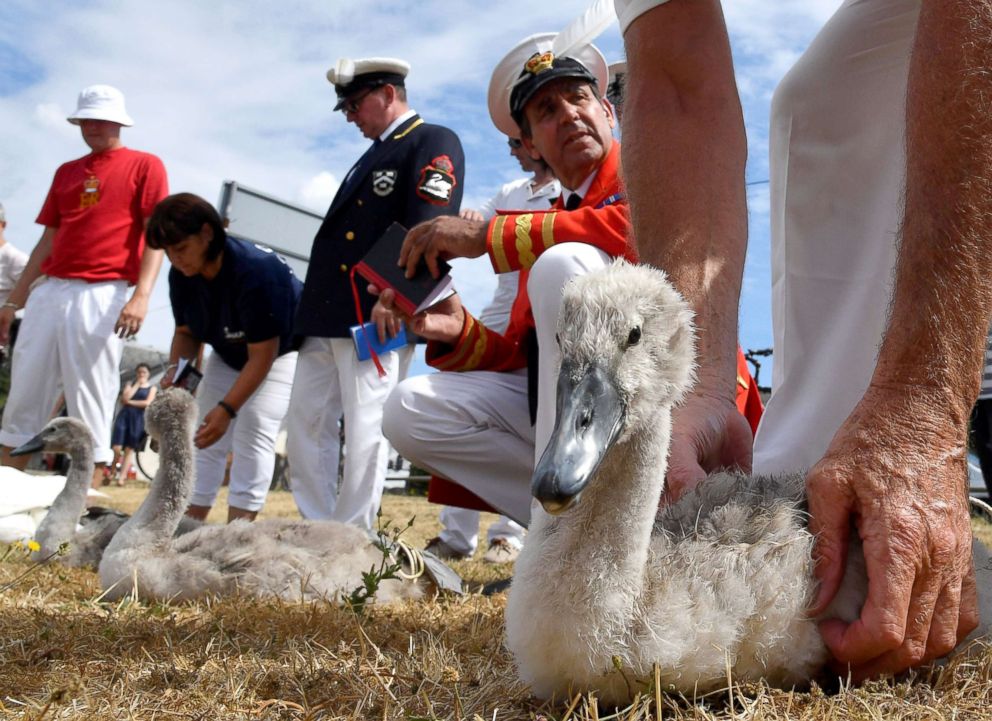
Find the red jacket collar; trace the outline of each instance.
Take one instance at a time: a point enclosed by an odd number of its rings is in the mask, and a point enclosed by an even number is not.
[[[615,192],[620,166],[620,143],[615,138],[605,159],[598,169],[588,191],[583,197],[579,207],[595,206]],[[555,205],[555,210],[564,210],[565,193],[564,190]]]

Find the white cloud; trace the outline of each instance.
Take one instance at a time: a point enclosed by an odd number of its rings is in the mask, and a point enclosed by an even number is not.
[[[74,136],[78,133],[77,129],[65,121],[68,113],[56,103],[39,103],[35,109],[35,116],[38,121],[44,128],[53,130],[66,138]]]
[[[304,182],[298,193],[298,199],[300,203],[321,213],[326,212],[339,186],[339,182],[334,175],[326,171],[322,171],[315,176]]]

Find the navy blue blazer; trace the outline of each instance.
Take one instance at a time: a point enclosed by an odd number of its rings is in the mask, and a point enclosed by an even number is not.
[[[350,270],[394,221],[409,228],[423,221],[442,215],[456,215],[459,211],[464,185],[464,155],[458,136],[447,128],[426,123],[415,115],[405,121],[385,140],[360,159],[340,187],[314,240],[303,292],[296,316],[295,332],[300,335],[322,337],[350,337],[348,328],[358,322],[349,279]],[[366,292],[367,281],[356,278],[364,318],[367,322],[376,298]]]

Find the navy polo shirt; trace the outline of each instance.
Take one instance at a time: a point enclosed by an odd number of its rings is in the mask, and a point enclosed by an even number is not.
[[[215,278],[209,280],[201,276],[187,277],[172,267],[169,274],[170,296],[176,326],[188,326],[196,339],[211,346],[225,363],[236,370],[242,370],[248,358],[247,345],[279,337],[279,356],[298,349],[302,339],[292,334],[294,318],[302,289],[302,284],[287,264],[271,250],[258,245],[227,236],[221,269]]]

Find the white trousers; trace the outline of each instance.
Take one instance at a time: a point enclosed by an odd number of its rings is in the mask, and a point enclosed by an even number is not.
[[[536,460],[543,452],[554,426],[557,373],[560,360],[555,335],[564,285],[572,278],[606,266],[611,260],[605,253],[587,244],[567,243],[553,247],[541,255],[529,273],[528,286],[539,346],[537,423],[530,425],[526,370],[504,373],[487,371],[445,372],[411,378],[400,384],[387,401],[382,429],[395,448],[404,456],[425,469],[449,479],[470,490],[499,511],[524,526],[529,522],[531,505],[530,480]]]
[[[275,444],[280,427],[287,413],[297,358],[297,353],[288,353],[276,359],[265,379],[239,411],[222,437],[212,445],[196,452],[196,483],[189,502],[193,505],[211,507],[223,482],[228,452],[232,452],[228,501],[229,506],[256,513],[263,508],[272,479],[275,462]],[[203,378],[196,391],[200,410],[200,420],[222,400],[241,372],[226,364],[216,353],[208,359]]]
[[[383,490],[388,457],[388,445],[382,433],[383,404],[409,362],[413,345],[379,356],[387,376],[380,378],[372,361],[359,361],[351,338],[306,338],[300,351],[290,404],[287,443],[291,475],[290,486],[301,514],[307,519],[331,519],[373,530]],[[346,444],[343,477],[338,488],[339,440],[338,420],[344,415]]]
[[[439,535],[442,541],[455,550],[470,555],[474,553],[478,544],[478,534],[481,517],[480,512],[472,509],[446,506],[440,510],[439,519],[442,529]],[[511,309],[518,290],[519,270],[507,273],[499,274],[497,288],[491,301],[480,313],[479,319],[487,328],[500,332],[504,331],[508,325]],[[519,549],[522,545],[525,532],[524,527],[504,515],[499,515],[497,520],[489,527],[487,536],[490,544],[496,539],[500,539]]]
[[[478,544],[478,533],[482,514],[474,509],[446,506],[440,510],[439,519],[443,528],[439,535],[442,541],[458,552],[469,555],[474,554]],[[488,529],[487,538],[490,544],[497,539],[505,541],[517,549],[522,548],[525,531],[523,526],[504,515],[499,515],[497,520]]]
[[[60,393],[64,393],[69,416],[81,419],[92,431],[94,438],[94,462],[107,463],[113,459],[110,442],[114,410],[120,386],[120,362],[124,344],[113,330],[128,296],[126,280],[91,283],[79,280],[48,278],[32,290],[25,307],[23,320],[12,358],[11,386],[0,433],[0,444],[14,448],[31,439],[49,420]]]
[[[771,473],[809,468],[821,458],[835,433],[865,392],[876,363],[878,347],[885,328],[905,181],[905,101],[909,60],[920,0],[846,0],[782,81],[773,98],[770,132],[772,302],[775,358],[772,394],[755,438],[754,472]]]

